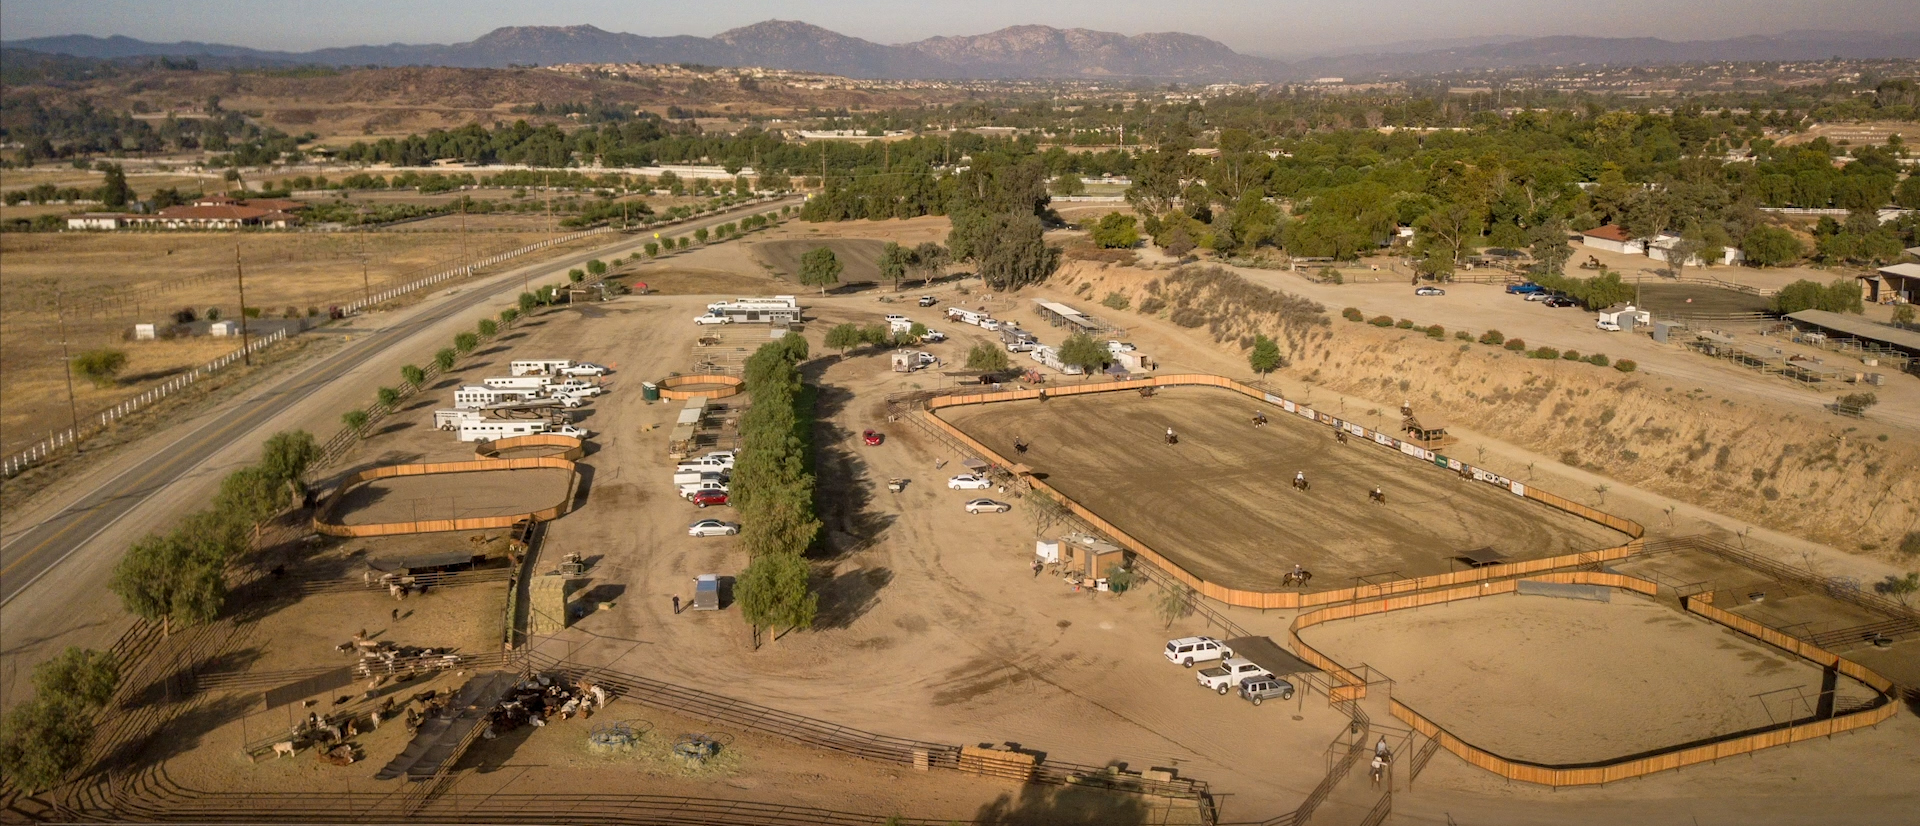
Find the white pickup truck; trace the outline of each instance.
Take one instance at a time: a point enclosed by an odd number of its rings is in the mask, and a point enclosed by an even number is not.
[[[1196,674],[1199,685],[1213,690],[1222,695],[1226,695],[1239,685],[1242,679],[1267,674],[1261,667],[1249,661],[1234,656],[1222,661],[1220,665],[1204,669]]]

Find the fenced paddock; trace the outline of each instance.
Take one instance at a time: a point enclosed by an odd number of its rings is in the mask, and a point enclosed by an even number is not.
[[[1027,482],[1057,499],[1076,516],[1203,595],[1233,606],[1261,608],[1298,608],[1398,594],[1578,566],[1591,566],[1633,555],[1644,530],[1638,523],[1587,507],[1488,470],[1428,450],[1231,379],[1218,376],[1186,374],[1122,381],[1046,387],[1049,406],[1085,393],[1121,393],[1114,400],[1150,405],[1163,399],[1139,399],[1139,389],[1190,386],[1224,388],[1258,401],[1244,407],[1249,415],[1256,407],[1269,410],[1270,425],[1257,431],[1244,419],[1238,425],[1242,439],[1293,424],[1293,418],[1320,425],[1324,448],[1389,460],[1410,472],[1438,473],[1447,484],[1500,494],[1525,498],[1548,508],[1525,508],[1543,517],[1557,510],[1618,533],[1589,549],[1447,572],[1444,555],[1429,555],[1427,572],[1388,568],[1345,579],[1320,575],[1307,591],[1223,583],[1189,567],[1192,561],[1122,529],[1061,488],[1065,479],[1031,478]],[[1039,400],[1041,390],[1019,390],[994,393],[938,396],[924,401],[925,411],[910,414],[966,450],[1007,468],[1015,464],[1008,438],[997,449],[945,419],[953,407]],[[1187,498],[1155,503],[1119,500],[1105,503],[1109,512],[1154,509],[1160,514],[1189,507]],[[1373,518],[1363,490],[1351,490],[1340,499],[1321,500],[1349,508],[1356,520]],[[1277,577],[1293,561],[1280,555],[1281,542],[1270,543],[1269,559],[1256,559],[1263,573]],[[1285,488],[1292,475],[1281,465],[1277,499],[1300,495]],[[1208,487],[1179,479],[1188,497],[1208,495]],[[1129,448],[1151,447],[1159,428],[1130,444]],[[1348,432],[1350,444],[1334,446],[1332,435],[1335,428]],[[1329,522],[1325,503],[1307,518],[1317,523]],[[1031,452],[1024,460],[1037,462],[1040,454]],[[1033,450],[1043,452],[1050,448],[1036,442]]]
[[[381,466],[358,472],[346,478],[315,513],[312,524],[316,532],[331,536],[366,537],[452,531],[473,531],[509,528],[521,522],[544,522],[559,518],[571,507],[579,480],[573,459],[564,456],[560,455],[507,459],[481,459],[470,461]],[[359,504],[356,494],[372,483],[383,480],[441,475],[491,473],[527,470],[564,471],[567,481],[557,504],[530,511],[480,516],[418,519],[352,524],[341,521],[341,512]],[[493,452],[523,445],[505,444],[515,440],[503,438],[483,449]]]
[[[1869,669],[1800,640],[1690,598],[1683,598],[1685,610],[1797,659],[1805,675],[1832,669],[1870,697],[1851,703],[1822,702],[1819,687],[1805,693],[1801,703],[1782,702],[1766,712],[1763,724],[1678,741],[1608,758],[1573,761],[1523,760],[1470,741],[1397,697],[1388,700],[1392,715],[1471,764],[1511,779],[1553,786],[1593,785],[1673,769],[1867,727],[1891,717],[1897,709],[1894,683]],[[1368,688],[1360,677],[1299,637],[1300,630],[1332,621],[1485,598],[1508,599],[1518,588],[1516,579],[1330,607],[1301,614],[1290,627],[1289,640],[1299,656],[1328,671],[1338,685],[1330,694],[1337,700],[1364,698]],[[1536,577],[1549,582],[1602,585],[1653,596],[1659,588],[1650,581],[1609,573],[1567,572]],[[1569,720],[1596,713],[1592,703],[1569,696],[1562,708],[1550,710]],[[1653,725],[1643,711],[1608,718],[1642,728]],[[1537,706],[1552,701],[1538,696],[1520,697],[1501,695],[1498,702]],[[1569,736],[1565,726],[1554,725],[1535,732],[1542,742]],[[1661,685],[1648,685],[1645,704],[1660,702]],[[1713,665],[1695,658],[1685,666],[1691,670],[1712,669]],[[1764,702],[1767,691],[1757,691],[1747,701]],[[1607,607],[1570,600],[1568,605]],[[1638,730],[1634,735],[1643,739],[1652,733]],[[1848,691],[1848,682],[1842,681],[1839,691]]]

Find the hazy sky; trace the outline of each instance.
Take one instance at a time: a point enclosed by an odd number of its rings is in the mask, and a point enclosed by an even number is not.
[[[60,34],[124,35],[150,41],[194,40],[291,51],[362,44],[463,42],[500,26],[591,24],[607,30],[657,36],[687,34],[704,36],[770,18],[802,20],[846,34],[885,43],[899,43],[936,35],[977,34],[1015,24],[1041,24],[1123,32],[1183,31],[1215,38],[1243,52],[1274,55],[1305,54],[1369,44],[1473,36],[1565,34],[1660,37],[1673,40],[1714,39],[1806,29],[1905,31],[1920,29],[1920,3],[1913,0],[1590,0],[1568,3],[1515,0],[1059,0],[1043,3],[1004,0],[917,2],[910,0],[726,0],[719,2],[636,0],[324,0],[6,0],[0,7],[0,37],[9,40]]]

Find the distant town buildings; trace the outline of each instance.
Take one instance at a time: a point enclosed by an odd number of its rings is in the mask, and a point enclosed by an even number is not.
[[[124,229],[203,230],[225,230],[249,228],[265,228],[284,229],[299,225],[303,221],[297,213],[307,208],[305,203],[286,199],[260,199],[238,200],[222,194],[200,196],[191,204],[164,208],[154,213],[86,213],[70,216],[67,220],[68,229],[110,231]]]

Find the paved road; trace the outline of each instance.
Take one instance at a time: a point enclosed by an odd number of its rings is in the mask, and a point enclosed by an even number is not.
[[[228,444],[254,430],[414,333],[517,289],[526,269],[561,270],[616,250],[640,245],[645,242],[637,235],[628,243],[528,265],[459,289],[454,295],[430,298],[427,306],[299,370],[289,379],[252,396],[227,415],[213,416],[143,462],[113,477],[51,517],[25,529],[0,549],[0,606],[9,603],[147,499],[174,483]],[[737,219],[738,211],[674,227],[675,235]],[[755,206],[750,212],[780,206],[775,203]]]

